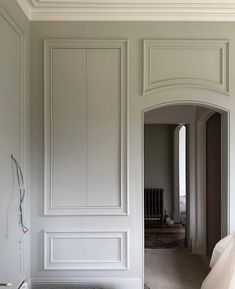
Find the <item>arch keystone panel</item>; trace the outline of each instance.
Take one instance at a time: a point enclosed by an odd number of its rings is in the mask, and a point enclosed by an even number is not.
[[[159,89],[167,88],[177,86],[184,86],[199,87],[216,91],[228,95],[230,91],[229,88],[229,40],[144,40],[144,54],[143,95]]]

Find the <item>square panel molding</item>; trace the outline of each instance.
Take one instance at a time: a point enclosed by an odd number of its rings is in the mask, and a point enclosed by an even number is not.
[[[143,80],[143,95],[153,92],[160,89],[183,86],[197,87],[216,91],[223,94],[227,95],[230,93],[229,78],[229,40],[144,40],[143,45],[143,59],[144,63]]]
[[[44,270],[124,270],[129,268],[129,240],[129,235],[128,231],[82,231],[74,229],[63,229],[61,228],[57,230],[48,230],[44,231]]]
[[[44,140],[45,146],[44,155],[44,215],[124,215],[128,214],[127,158],[127,124],[128,50],[128,40],[92,40],[70,39],[46,39],[44,43]],[[87,151],[88,144],[81,139],[88,137],[88,125],[91,125],[90,144],[98,137],[94,126],[98,121],[98,128],[100,127],[99,122],[105,118],[99,114],[104,110],[105,103],[97,103],[97,97],[92,97],[88,102],[86,94],[89,88],[89,95],[94,95],[94,89],[88,86],[95,81],[100,90],[100,96],[103,97],[103,88],[104,83],[108,83],[108,88],[104,90],[108,98],[110,91],[115,88],[114,97],[112,104],[114,108],[118,103],[119,110],[115,111],[115,116],[114,123],[118,140],[117,145],[115,149],[116,159],[105,164],[105,169],[112,165],[111,169],[114,171],[114,180],[111,184],[115,187],[115,194],[112,200],[112,195],[108,194],[108,190],[112,190],[112,187],[107,187],[110,182],[110,179],[98,179],[99,185],[99,189],[102,194],[104,201],[100,200],[99,193],[93,195],[96,190],[94,172],[103,164],[99,162],[102,158],[96,152],[98,146],[102,149],[102,144],[98,139],[90,157]],[[62,124],[64,133],[67,137],[67,129],[61,119],[71,117],[70,122],[78,115],[74,110],[72,117],[67,113],[64,116],[62,102],[67,104],[68,98],[70,102],[69,107],[76,101],[72,107],[79,107],[80,103],[85,109],[79,108],[80,112],[86,111],[88,105],[91,109],[92,123],[88,122],[87,115],[82,116],[79,129],[83,132],[81,136],[77,136],[77,143],[81,146],[79,155],[81,160],[81,164],[78,168],[80,172],[80,179],[74,182],[81,187],[77,188],[72,184],[71,198],[68,202],[69,197],[66,193],[66,188],[71,187],[71,183],[66,179],[66,167],[61,169],[57,174],[56,181],[54,172],[58,165],[61,166],[61,162],[67,161],[66,155],[69,156],[70,150],[62,150],[65,154],[55,166],[55,146],[54,142],[55,132],[54,106],[59,112],[57,118],[59,122],[59,130]],[[53,95],[53,89],[55,84],[53,84],[53,68],[56,62],[53,56],[56,51],[56,59],[61,62],[59,68],[64,67],[64,62],[70,70],[70,63],[73,67],[73,57],[79,56],[79,60],[76,65],[78,73],[82,73],[81,81],[77,84],[73,74],[73,80],[66,80],[67,86],[75,83],[77,88],[81,88],[82,100],[77,104],[76,92],[70,88],[65,100],[61,89],[64,89],[60,82],[56,89],[59,99],[56,104]],[[91,56],[92,61],[101,55],[106,59],[106,74],[108,75],[110,64],[115,79],[112,81],[105,80],[105,76],[102,76],[102,86],[92,71],[90,81],[87,85],[87,70],[83,74],[84,67],[90,63],[89,69],[90,73],[94,64],[88,58],[88,50]],[[60,59],[61,52],[65,51],[69,64]],[[78,173],[74,173],[77,167],[77,161],[74,171],[74,164],[67,173],[71,172],[76,176],[71,179],[75,180]],[[59,143],[60,147],[56,155],[60,157],[61,147],[61,143]],[[60,174],[65,177],[65,183],[61,182]],[[110,147],[110,143],[104,137],[103,141]],[[89,178],[88,180],[87,162],[90,164],[89,169]],[[59,131],[57,126],[57,130],[56,135],[61,139]],[[76,141],[72,149],[76,151]],[[55,199],[55,191],[60,198]],[[67,51],[71,51],[71,55],[67,56]],[[94,119],[94,113],[99,113]],[[112,127],[106,120],[109,128]],[[63,186],[62,190],[60,187],[60,182]],[[74,54],[76,50],[81,52]],[[69,136],[73,135],[72,130]],[[105,190],[101,190],[103,185]],[[113,166],[118,167],[114,170]],[[102,132],[101,136],[106,132]],[[89,188],[89,196],[87,192]],[[106,193],[101,192],[106,190]]]

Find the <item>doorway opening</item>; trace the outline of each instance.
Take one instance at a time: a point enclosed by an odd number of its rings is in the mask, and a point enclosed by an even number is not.
[[[150,248],[154,249],[161,248],[185,247],[186,241],[185,229],[187,220],[186,215],[186,126],[183,124],[167,124],[169,123],[159,124],[145,124],[145,187],[144,191],[145,213],[145,248]]]
[[[219,240],[227,234],[228,218],[227,220],[228,172],[227,168],[228,160],[228,113],[211,107],[185,104],[183,105],[173,105],[155,109],[145,112],[144,117],[144,218],[145,262],[145,286],[150,289],[161,288],[178,288],[174,278],[175,273],[183,274],[185,278],[179,288],[199,288],[209,269],[198,255],[210,256],[214,246]],[[195,265],[197,269],[184,274],[191,267],[195,269]]]

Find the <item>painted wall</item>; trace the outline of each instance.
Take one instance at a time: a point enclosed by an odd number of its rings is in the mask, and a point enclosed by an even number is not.
[[[144,179],[145,188],[164,188],[164,208],[168,215],[172,216],[172,211],[173,189],[174,188],[173,181],[173,149],[174,151],[173,138],[175,125],[160,125],[155,124],[151,125],[145,125],[144,140],[144,154],[145,158],[144,173],[145,178]]]
[[[142,288],[143,284],[143,183],[143,111],[173,103],[183,103],[201,104],[207,106],[215,106],[218,111],[222,109],[229,112],[230,131],[234,131],[235,106],[233,93],[235,84],[230,82],[235,66],[229,59],[235,53],[234,48],[235,38],[234,33],[235,23],[149,23],[101,22],[63,22],[32,22],[31,27],[31,186],[31,222],[32,226],[31,237],[31,271],[33,284],[36,288],[47,287],[54,283],[98,284],[105,288]],[[129,50],[128,57],[129,71],[127,82],[129,88],[127,98],[127,168],[127,189],[128,197],[126,201],[129,214],[123,215],[110,215],[87,216],[63,214],[59,216],[44,216],[44,119],[43,42],[44,38],[67,38],[100,39],[129,39]],[[102,244],[97,247],[101,255],[96,258],[117,258],[118,239],[124,242],[128,238],[127,246],[123,253],[128,260],[128,268],[121,268],[90,270],[86,268],[82,270],[71,270],[62,264],[60,269],[52,270],[48,267],[48,246],[44,247],[44,237],[46,246],[51,239],[56,240],[55,247],[57,260],[71,257],[71,249],[81,244],[81,236],[89,234],[92,240],[96,240],[98,229],[101,233],[101,238],[112,237],[112,241],[108,240],[108,251],[107,256]],[[231,148],[229,170],[230,174],[230,212],[234,211],[235,197],[233,193],[235,188],[235,155]],[[76,239],[63,255],[59,255],[59,249],[64,237],[67,245],[71,243],[68,239]],[[143,47],[143,39],[183,39],[195,41],[147,41]],[[195,213],[198,202],[196,193],[195,197],[190,200],[191,209]],[[235,227],[235,217],[232,213],[229,217],[229,228],[231,232]],[[198,238],[196,230],[192,227],[191,242],[194,246]],[[229,140],[229,147],[235,148],[235,136],[231,132]],[[191,180],[190,185],[196,191],[196,180]],[[102,161],[94,161],[94,166],[102,166]],[[100,99],[97,104],[105,107],[106,103]],[[107,80],[101,83],[105,86],[109,84],[109,75]],[[106,121],[113,124],[113,120],[108,115]],[[89,251],[89,243],[85,243],[85,252]],[[106,179],[102,178],[100,184],[106,185]],[[195,161],[189,164],[195,169]],[[226,172],[227,162],[223,165]],[[191,134],[196,134],[194,129]],[[79,254],[74,257],[79,259]],[[151,57],[151,66],[149,61]]]
[[[29,83],[29,22],[15,1],[0,0],[0,33],[1,37],[0,54],[0,98],[1,102],[0,109],[0,132],[1,136],[0,155],[1,162],[0,163],[1,178],[0,185],[1,198],[0,207],[0,241],[1,245],[0,264],[0,283],[5,282],[12,283],[12,289],[19,288],[20,284],[25,280],[29,281],[30,273],[29,254],[30,243],[29,232],[24,234],[19,223],[19,209],[20,195],[16,180],[16,172],[10,156],[13,154],[20,164],[24,177],[26,193],[25,199],[22,206],[24,224],[29,228],[30,224],[29,215],[29,202],[30,198],[29,183]]]

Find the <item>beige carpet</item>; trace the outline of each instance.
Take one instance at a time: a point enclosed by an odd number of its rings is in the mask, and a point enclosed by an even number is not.
[[[145,249],[145,284],[151,289],[200,289],[202,282],[210,270],[208,268],[199,256],[192,255],[188,253],[185,249],[181,248],[176,248],[172,249]]]

